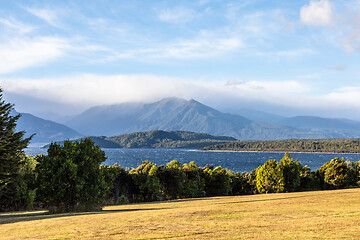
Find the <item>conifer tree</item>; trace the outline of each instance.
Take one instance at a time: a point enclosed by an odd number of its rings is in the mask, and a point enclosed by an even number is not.
[[[24,131],[16,132],[16,123],[20,116],[21,115],[12,116],[11,112],[13,108],[13,105],[9,103],[5,103],[3,99],[2,89],[0,87],[0,211],[16,208],[16,202],[18,199],[18,194],[16,181],[19,170],[22,164],[22,160],[21,155],[23,153],[23,149],[26,148],[31,138],[23,138],[25,133]]]

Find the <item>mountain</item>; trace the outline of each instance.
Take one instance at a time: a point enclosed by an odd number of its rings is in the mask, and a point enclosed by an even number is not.
[[[245,117],[249,119],[256,122],[261,122],[269,124],[279,124],[279,122],[285,119],[286,119],[286,117],[279,115],[275,114],[247,108],[238,108],[240,109],[229,108],[223,107],[224,111],[227,112],[237,114],[243,116],[247,116]]]
[[[312,130],[310,129],[346,129],[359,130],[360,128],[360,122],[344,119],[333,119],[325,118],[310,116],[295,116],[297,117],[285,118],[278,122],[280,124],[293,127],[295,128]]]
[[[321,132],[324,134],[324,138],[355,138],[360,136],[360,122],[347,119],[342,119],[324,118],[313,116],[297,116],[295,117],[285,118],[278,122],[279,124],[299,129],[303,131],[312,132]]]
[[[67,139],[73,139],[81,137],[83,135],[72,129],[62,124],[40,118],[28,113],[19,113],[21,116],[17,122],[16,131],[26,131],[25,137],[29,137],[31,135],[35,133],[30,143],[46,143],[54,141],[59,141]],[[14,115],[19,114],[15,111],[12,111]]]
[[[110,137],[100,136],[92,136],[79,138],[73,141],[78,141],[85,138],[89,138],[97,145],[103,148],[181,148],[196,149],[213,145],[233,142],[237,140],[231,137],[221,136],[213,136],[208,134],[191,132],[187,131],[173,131],[151,130],[153,131],[131,133],[117,136]],[[62,141],[58,143],[64,143]],[[48,147],[49,145],[44,146]]]
[[[198,102],[194,100],[187,100],[176,98],[167,98],[156,102],[147,104],[143,103],[125,103],[116,105],[104,106],[99,106],[91,108],[68,121],[67,125],[87,135],[105,135],[110,136],[142,131],[148,131],[156,129],[170,131],[178,130],[207,133],[213,135],[231,136],[238,139],[247,140],[270,139],[301,138],[320,138],[325,135],[320,132],[306,132],[292,127],[255,122],[242,116],[234,114],[223,113]]]

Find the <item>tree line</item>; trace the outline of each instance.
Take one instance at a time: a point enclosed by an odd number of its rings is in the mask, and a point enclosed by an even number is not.
[[[214,145],[202,148],[202,150],[206,150],[245,151],[252,151],[293,152],[321,152],[344,153],[360,153],[360,139],[356,138],[356,139],[351,138],[349,139],[297,139],[275,140],[242,141],[236,141],[228,143]]]

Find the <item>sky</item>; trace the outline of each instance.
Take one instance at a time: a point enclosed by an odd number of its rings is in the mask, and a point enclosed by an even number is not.
[[[194,99],[221,110],[235,112],[239,109],[246,108],[289,116],[300,115],[314,115],[326,117],[350,118],[360,120],[360,0],[304,0],[290,1],[286,0],[216,1],[205,0],[177,1],[119,1],[101,0],[73,1],[69,0],[49,1],[31,0],[15,1],[0,1],[0,86],[3,90],[5,98],[13,103],[18,111],[32,113],[42,117],[52,118],[79,113],[94,105],[115,104],[125,102],[152,102],[167,97]]]

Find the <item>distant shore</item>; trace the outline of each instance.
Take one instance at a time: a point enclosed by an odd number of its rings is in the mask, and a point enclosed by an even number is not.
[[[258,152],[269,153],[286,153],[284,152],[293,153],[307,153],[326,154],[360,154],[360,152],[331,152],[313,151],[298,151],[292,150],[294,151],[282,150],[271,150],[273,151],[267,150],[257,150],[259,151],[251,150],[211,150],[201,149],[197,149],[197,151],[217,152],[245,152],[254,153]]]

